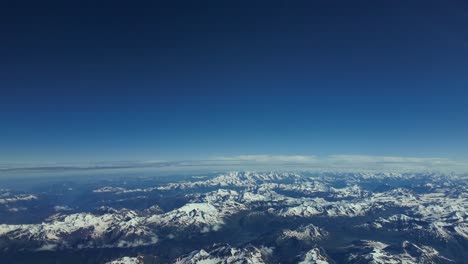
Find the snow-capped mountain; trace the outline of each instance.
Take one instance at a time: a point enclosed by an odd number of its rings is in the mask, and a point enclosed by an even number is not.
[[[35,195],[27,194],[24,194],[20,195],[15,195],[8,197],[10,196],[6,195],[2,198],[0,198],[0,204],[5,204],[14,203],[18,202],[25,201],[37,200],[39,198]]]
[[[334,173],[231,172],[210,176],[182,178],[160,181],[145,177],[111,180],[80,186],[57,185],[58,193],[40,191],[27,193],[4,190],[0,193],[0,219],[5,219],[0,226],[0,251],[4,259],[18,259],[20,251],[29,253],[49,251],[66,252],[93,250],[107,250],[98,263],[179,263],[462,263],[468,256],[468,185],[466,177],[432,173]],[[27,214],[36,210],[49,213],[44,218],[28,219]],[[115,256],[113,249],[118,249],[119,254]],[[351,243],[357,236],[360,240]],[[90,259],[81,259],[84,263]]]
[[[309,225],[302,226],[298,228],[293,230],[287,229],[282,231],[282,235],[281,238],[294,238],[298,240],[308,240],[313,241],[320,240],[325,238],[329,235],[328,232],[323,229],[312,224],[307,224]]]
[[[318,248],[313,248],[305,253],[302,258],[298,263],[299,264],[327,264],[332,263],[328,257],[325,254],[322,249]]]
[[[213,264],[234,263],[257,264],[269,263],[268,260],[269,256],[273,253],[273,249],[265,247],[246,246],[241,248],[231,247],[230,245],[226,245],[218,244],[211,247],[205,250],[205,249],[194,251],[187,255],[176,259],[175,264]]]
[[[158,238],[154,231],[147,226],[144,225],[142,220],[134,211],[128,210],[122,210],[111,214],[97,215],[86,213],[82,213],[67,215],[54,215],[41,224],[9,225],[0,225],[0,236],[6,237],[10,240],[15,243],[23,244],[25,248],[32,247],[37,250],[51,250],[56,248],[77,247],[81,248],[86,247],[134,247],[153,244],[157,243]]]
[[[147,219],[148,222],[161,226],[182,228],[193,227],[198,228],[202,232],[208,232],[211,230],[217,231],[224,223],[223,219],[229,212],[217,208],[209,203],[189,203],[177,209],[162,215],[155,215]]]
[[[144,262],[143,258],[139,257],[123,257],[106,263],[107,264],[144,264]]]
[[[393,247],[381,242],[375,241],[357,241],[348,248],[350,252],[347,257],[347,263],[367,263],[384,264],[389,263],[393,264],[406,263],[411,264],[448,263],[453,263],[453,261],[440,255],[438,251],[433,248],[426,246],[419,246],[406,241],[404,241],[400,247]]]

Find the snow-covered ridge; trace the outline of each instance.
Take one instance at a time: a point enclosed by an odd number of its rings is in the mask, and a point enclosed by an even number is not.
[[[409,195],[403,195],[397,192],[390,201],[397,205],[407,207],[404,214],[399,214],[391,216],[387,218],[379,218],[371,223],[362,225],[364,228],[385,229],[391,231],[406,231],[435,237],[446,241],[454,238],[454,236],[460,236],[468,240],[468,200],[463,192],[458,195],[450,195],[446,193],[452,190],[442,189],[437,192]],[[382,200],[381,194],[379,199]]]
[[[396,264],[404,263],[411,264],[419,264],[423,263],[427,264],[432,263],[453,263],[453,261],[440,255],[438,251],[431,247],[427,246],[419,246],[406,241],[404,241],[400,247],[393,247],[378,241],[370,241],[364,240],[362,241],[357,241],[348,248],[351,252],[347,257],[347,263],[355,263]]]
[[[312,240],[310,241],[320,240],[326,238],[329,234],[327,231],[323,229],[312,224],[302,226],[296,229],[292,230],[289,229],[283,230],[281,238],[294,238],[298,240]]]
[[[5,204],[18,202],[23,201],[29,201],[36,200],[39,198],[35,195],[29,194],[25,194],[21,195],[16,195],[11,197],[1,198],[0,199],[0,204]]]
[[[138,216],[135,211],[127,210],[123,210],[112,214],[96,215],[88,213],[80,213],[68,215],[55,215],[51,217],[45,222],[38,224],[14,225],[0,225],[0,236],[6,236],[12,240],[25,240],[38,250],[45,249],[65,248],[70,246],[75,247],[133,247],[158,243],[158,236],[149,227],[144,225],[143,219]]]
[[[328,257],[324,255],[324,251],[318,248],[313,248],[305,253],[301,260],[297,263],[300,264],[327,264],[331,263]]]
[[[248,246],[240,248],[232,247],[228,245],[219,244],[211,247],[212,248],[194,251],[187,255],[179,258],[175,260],[174,264],[214,264],[235,263],[258,264],[269,263],[268,258],[273,252],[273,248],[262,247]]]
[[[140,257],[123,257],[106,263],[107,264],[144,264],[144,262],[142,258]]]

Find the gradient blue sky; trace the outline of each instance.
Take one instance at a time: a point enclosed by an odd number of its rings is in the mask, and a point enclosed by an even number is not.
[[[54,3],[46,1],[2,1],[0,5],[0,163],[37,163],[115,160],[185,160],[246,154],[311,155],[351,154],[454,158],[468,159],[468,3],[464,1],[171,1],[170,6],[153,1],[136,4],[125,1],[59,1]]]

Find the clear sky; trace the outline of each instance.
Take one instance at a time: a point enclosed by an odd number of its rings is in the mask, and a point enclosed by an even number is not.
[[[123,1],[0,1],[0,163],[33,163],[126,160],[185,160],[238,155],[317,155],[348,154],[454,158],[468,158],[468,1],[273,1],[169,1],[171,6],[155,1],[141,2]]]

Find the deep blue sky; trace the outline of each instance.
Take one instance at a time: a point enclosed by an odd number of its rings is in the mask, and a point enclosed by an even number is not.
[[[0,163],[19,163],[162,159],[167,160],[193,159],[244,154],[320,155],[349,154],[468,158],[468,3],[464,1],[171,1],[171,7],[154,1],[136,4],[132,1],[0,1]]]

